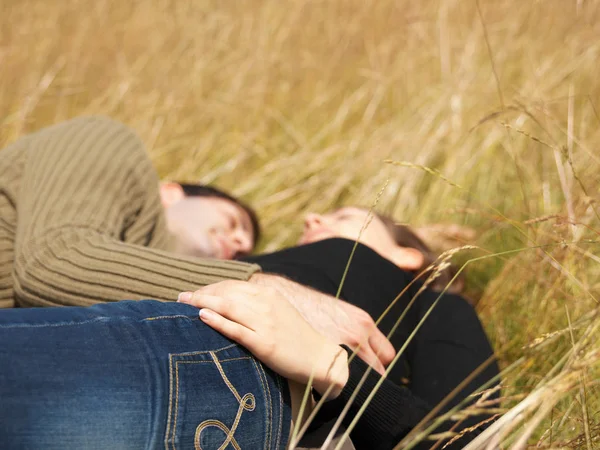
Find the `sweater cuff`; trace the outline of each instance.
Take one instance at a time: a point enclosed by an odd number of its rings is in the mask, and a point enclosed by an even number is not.
[[[356,384],[352,382],[352,387],[349,387],[350,379],[352,376],[352,372],[349,367],[349,378],[341,393],[335,399],[327,400],[324,402],[319,411],[316,418],[313,422],[314,426],[309,427],[310,429],[314,428],[335,418],[340,414],[346,404],[348,399],[352,393]],[[322,396],[317,390],[313,388],[312,392],[314,399],[318,402],[321,400]],[[349,347],[343,344],[339,344],[347,353],[349,358],[353,352]]]
[[[369,404],[359,421],[361,429],[370,436],[376,448],[375,442],[391,440],[397,442],[411,429],[431,410],[431,406],[416,397],[405,387],[396,385],[389,380],[385,380],[379,387],[376,395],[370,399]],[[338,416],[346,406],[369,368],[369,366],[356,355],[349,364],[349,378],[340,395],[336,398],[324,403],[318,415],[319,421],[325,422]],[[353,419],[358,411],[367,401],[370,394],[381,379],[381,375],[371,368],[342,422],[347,427]],[[341,345],[350,355],[352,352],[347,346]]]

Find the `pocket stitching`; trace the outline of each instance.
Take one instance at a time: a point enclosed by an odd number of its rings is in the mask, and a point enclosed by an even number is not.
[[[230,442],[236,449],[240,448],[235,438],[235,431],[236,431],[244,411],[254,411],[256,406],[256,399],[253,393],[248,393],[241,397],[225,373],[221,363],[215,353],[211,351],[209,353],[223,381],[239,403],[237,412],[233,423],[230,428],[220,421],[213,419],[205,420],[197,426],[194,438],[194,445],[197,450],[202,450],[199,442],[202,431],[209,426],[216,426],[226,434],[226,440],[219,446],[219,450],[225,449]],[[246,403],[250,400],[251,404]]]
[[[213,419],[205,420],[197,426],[194,438],[194,445],[196,450],[202,450],[199,441],[202,431],[209,426],[215,426],[222,430],[227,436],[224,442],[220,445],[219,450],[224,450],[230,442],[237,450],[241,450],[241,449],[235,438],[235,431],[236,431],[242,416],[244,410],[250,411],[254,411],[256,405],[256,401],[254,395],[247,392],[241,400],[233,423],[230,430],[223,422]],[[251,405],[247,405],[247,400],[251,400]]]
[[[176,450],[175,435],[176,437],[179,405],[179,364],[195,364],[210,363],[215,364],[224,382],[238,401],[242,410],[247,409],[243,405],[244,399],[248,394],[241,398],[234,387],[228,379],[220,363],[225,362],[239,360],[251,360],[257,371],[258,379],[260,380],[263,391],[269,404],[270,412],[268,423],[271,423],[273,415],[272,410],[272,404],[270,388],[266,382],[266,375],[263,367],[257,363],[255,359],[249,356],[237,357],[219,360],[216,353],[238,346],[236,344],[232,344],[225,347],[211,351],[204,351],[190,352],[175,354],[169,354],[169,370],[170,374],[169,391],[169,403],[165,442],[165,448]],[[208,354],[211,356],[211,360],[175,361],[176,357],[196,356]],[[227,428],[226,425],[216,420],[210,420],[202,423],[213,424],[219,428],[223,427]],[[265,442],[265,449],[271,440],[271,427],[267,425],[267,439]],[[231,439],[227,439],[224,444],[232,443],[234,446],[238,445],[234,438],[232,433]],[[256,400],[254,394],[251,394],[254,404],[251,410],[255,410]],[[241,417],[241,413],[234,423],[236,427]],[[175,390],[174,400],[173,399],[173,390]],[[173,372],[173,361],[175,368]],[[277,378],[278,386],[280,380]],[[279,402],[281,408],[281,397]],[[172,382],[175,377],[175,383]]]
[[[265,382],[266,375],[263,368],[259,365],[255,359],[251,359],[259,375],[259,377],[263,390],[267,396],[267,402],[269,406],[269,414],[267,420],[267,434],[264,445],[265,450],[270,447],[271,439],[271,425],[273,417],[272,406],[271,393],[267,382]]]
[[[171,431],[171,422],[173,411],[172,412],[173,402],[173,361],[175,357],[188,356],[196,356],[208,353],[211,351],[198,351],[194,352],[189,352],[173,354],[169,354],[169,406],[167,414],[167,424],[165,436],[165,449],[169,449],[170,440],[171,440],[173,450],[176,450],[175,440],[176,424],[176,420]],[[178,361],[177,360],[175,366],[177,387],[176,396],[176,402],[178,406]],[[214,350],[214,352],[220,352],[237,346],[237,344],[231,344],[224,347]],[[212,362],[210,361],[194,361],[199,363],[204,362]],[[170,433],[173,435],[171,439]],[[188,362],[194,362],[193,360]]]
[[[287,386],[283,386],[282,381],[282,377],[277,375],[276,380],[278,389],[279,405],[279,425],[277,429],[277,439],[276,437],[277,448],[280,448],[280,442],[282,437],[283,417],[284,412],[283,395],[282,396],[283,389],[287,388]]]

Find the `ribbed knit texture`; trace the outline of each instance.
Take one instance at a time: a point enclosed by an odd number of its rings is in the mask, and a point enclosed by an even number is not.
[[[370,402],[351,435],[353,443],[357,449],[387,450],[392,448],[431,410],[431,406],[417,397],[408,389],[386,380],[379,388],[377,393]],[[320,413],[319,421],[327,421],[339,415],[349,401],[369,366],[356,356],[349,364],[349,378],[340,395],[334,400],[325,402]],[[343,424],[348,427],[381,378],[376,371],[371,371],[362,385],[352,405],[343,420]],[[348,347],[343,346],[350,356],[352,352]],[[320,399],[319,394],[314,391],[316,399]]]
[[[159,194],[159,179],[141,142],[130,129],[121,124],[101,116],[75,119],[22,138],[0,152],[0,307],[66,305],[87,305],[99,302],[149,298],[163,300],[175,300],[179,292],[189,290],[226,279],[248,279],[260,267],[242,262],[182,257],[169,252],[172,244]]]
[[[352,442],[357,450],[392,450],[434,407],[415,394],[408,388],[394,383],[386,378],[381,384],[350,434]],[[371,393],[382,378],[375,370],[370,370],[362,385],[361,381],[370,367],[357,356],[349,364],[349,377],[341,393],[335,399],[326,401],[317,416],[314,426],[318,426],[339,416],[350,401],[358,386],[361,385],[349,409],[342,422],[345,427],[349,427],[361,408],[367,401]],[[413,446],[414,450],[427,450],[437,443],[446,450],[460,450],[487,426],[483,426],[470,431],[454,442],[448,443],[449,437],[438,441],[425,439]],[[451,430],[456,423],[452,420],[446,420],[435,428],[434,433],[443,433]],[[479,415],[474,424],[461,422],[462,426],[453,431],[458,432],[487,418]],[[322,397],[313,388],[313,394],[317,402]],[[342,345],[350,357],[352,350],[346,346]],[[448,408],[443,408],[442,412],[447,412]]]

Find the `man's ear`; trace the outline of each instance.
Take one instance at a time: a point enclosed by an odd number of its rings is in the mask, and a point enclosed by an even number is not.
[[[415,248],[397,246],[392,250],[391,259],[396,265],[402,269],[407,270],[416,270],[421,269],[424,263],[425,259],[423,253]]]
[[[162,204],[164,208],[168,208],[179,201],[185,197],[185,194],[182,188],[179,184],[171,182],[162,182],[159,187],[160,195]]]

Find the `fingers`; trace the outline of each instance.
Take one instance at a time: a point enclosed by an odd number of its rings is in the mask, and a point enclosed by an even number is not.
[[[193,293],[181,293],[179,301],[201,308],[211,310],[206,312],[207,317],[217,316],[218,324],[228,328],[219,331],[239,343],[239,335],[231,336],[226,333],[240,333],[240,329],[232,326],[237,325],[254,332],[266,333],[268,329],[264,322],[267,317],[273,318],[281,315],[288,303],[282,302],[278,291],[273,288],[241,281],[230,280],[207,286]],[[361,309],[342,301],[336,300],[334,312],[343,317],[341,329],[346,337],[340,340],[356,348],[358,343],[363,342],[356,354],[380,373],[384,373],[384,367],[392,361],[395,355],[395,350],[389,341],[377,327],[370,316]],[[335,327],[335,313],[326,322],[331,326]],[[213,325],[206,320],[207,324]]]
[[[392,344],[382,332],[376,327],[369,337],[368,343],[383,365],[386,366],[391,363],[395,356],[396,352]]]
[[[358,349],[357,354],[360,358],[372,367],[379,373],[382,375],[385,373],[385,368],[384,366],[377,356],[367,344],[366,346],[362,346]]]
[[[180,296],[178,301],[189,304],[201,309],[207,308],[213,312],[217,313],[224,318],[237,323],[254,331],[259,318],[251,301],[249,302],[244,296],[239,294],[233,294],[234,298],[205,294],[204,291],[196,291],[190,298],[186,296]]]
[[[391,362],[395,356],[395,349],[385,335],[378,329],[370,315],[363,310],[346,302],[340,301],[339,304],[357,326],[353,331],[360,330],[362,346],[370,350],[365,350],[371,359],[374,354],[378,360],[385,366]]]
[[[200,310],[199,316],[201,320],[212,328],[234,341],[245,347],[252,352],[253,352],[256,345],[255,333],[251,330],[240,324],[227,319],[216,312],[206,308]]]
[[[358,348],[358,345],[354,346],[357,354],[360,358],[371,366],[378,372],[383,375],[385,371],[385,367],[392,361],[395,355],[395,351],[392,345],[383,334],[374,325],[369,335],[364,337]]]

